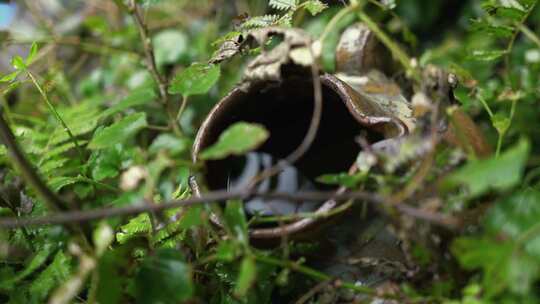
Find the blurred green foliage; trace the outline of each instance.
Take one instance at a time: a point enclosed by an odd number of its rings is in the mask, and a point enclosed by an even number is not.
[[[189,153],[197,129],[213,105],[239,82],[250,53],[218,65],[206,64],[221,43],[248,29],[273,25],[301,27],[317,38],[324,32],[331,18],[347,7],[346,1],[252,0],[219,1],[155,0],[139,1],[151,40],[142,42],[126,1],[74,1],[86,10],[60,10],[56,16],[52,6],[40,17],[31,1],[17,3],[24,23],[26,17],[34,28],[23,35],[15,25],[0,36],[2,57],[13,58],[7,64],[0,60],[0,99],[4,116],[16,136],[17,141],[49,186],[82,210],[132,205],[145,202],[161,203],[190,196],[188,175],[202,172],[201,165],[192,163]],[[481,160],[469,159],[444,174],[444,185],[434,196],[442,202],[441,213],[469,218],[456,233],[435,235],[444,239],[444,259],[438,260],[419,242],[412,247],[422,265],[439,264],[434,272],[417,280],[396,282],[398,293],[408,301],[454,303],[535,303],[539,302],[540,250],[540,90],[540,10],[536,0],[430,1],[372,1],[361,1],[364,11],[422,66],[432,62],[456,73],[461,83],[454,93],[461,106],[474,120],[497,152],[490,158]],[[91,228],[99,233],[105,224],[115,235],[98,251],[85,253],[92,262],[88,278],[78,273],[83,260],[72,234],[58,226],[29,227],[0,231],[0,303],[42,303],[71,278],[83,281],[72,302],[103,303],[278,303],[296,300],[326,278],[307,266],[300,269],[308,243],[287,242],[272,249],[257,249],[247,242],[250,223],[240,201],[229,201],[224,208],[211,202],[186,209],[179,208],[92,223]],[[31,188],[24,186],[6,149],[0,145],[1,217],[39,217],[50,213]],[[226,131],[217,144],[204,152],[207,159],[252,150],[268,137],[267,131],[255,125],[242,124]],[[342,184],[352,189],[366,188],[388,193],[401,188],[413,177],[410,171],[401,175],[328,173],[319,179],[329,184]],[[321,67],[330,74],[335,68],[335,46],[343,29],[357,20],[356,14],[348,13],[329,29],[321,54]],[[167,82],[172,108],[180,113],[172,122],[160,101],[158,87],[147,65],[146,45],[153,47],[157,70]],[[211,213],[223,215],[226,224],[221,233],[208,221]],[[294,264],[286,268],[259,257],[272,256]],[[437,160],[447,164],[450,151],[438,151]]]

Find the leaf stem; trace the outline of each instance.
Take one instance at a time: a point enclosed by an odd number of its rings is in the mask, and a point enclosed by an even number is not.
[[[503,131],[505,132],[500,133],[498,138],[496,152],[496,156],[497,158],[500,154],[500,153],[502,146],[503,140],[507,132],[508,131]],[[515,112],[517,101],[515,98],[512,102],[509,119],[509,126],[510,126],[513,120],[513,118],[515,114]]]
[[[499,157],[502,145],[504,134],[505,133],[502,133],[498,135],[497,143],[496,152],[495,156],[498,157]]]
[[[490,118],[493,118],[493,113],[486,101],[480,94],[477,94],[477,98],[479,99]]]
[[[139,6],[135,0],[130,0],[128,6],[121,5],[122,1],[114,1],[122,8],[127,9],[128,13],[132,16],[138,29],[140,38],[142,42],[146,59],[147,68],[157,85],[160,98],[160,100],[169,118],[169,123],[175,132],[179,134],[179,129],[174,115],[172,105],[167,90],[167,80],[158,70],[155,58],[155,54],[148,31],[148,28],[141,14]]]
[[[377,37],[390,51],[394,57],[399,61],[406,70],[409,75],[411,75],[414,80],[420,81],[420,75],[415,66],[412,65],[412,61],[406,53],[402,50],[400,46],[393,41],[368,15],[363,12],[364,1],[351,0],[350,5],[338,12],[330,21],[325,28],[319,39],[322,44],[328,35],[335,27],[338,22],[346,15],[351,12],[356,11],[359,18]]]
[[[324,29],[318,40],[323,44],[328,35],[334,30],[338,22],[343,19],[346,15],[352,12],[357,8],[358,4],[354,4],[350,3],[352,4],[342,9],[335,15],[333,17],[328,23]]]
[[[57,120],[62,126],[68,135],[70,139],[74,144],[79,155],[82,164],[84,162],[84,155],[82,150],[77,140],[71,130],[66,123],[59,114],[53,105],[50,101],[47,95],[41,86],[33,75],[30,71],[26,70],[27,75],[28,75],[35,86],[38,90],[47,105],[49,109],[53,114]]]
[[[359,191],[339,193],[332,191],[308,191],[292,193],[274,192],[259,192],[251,190],[237,191],[217,190],[198,196],[193,196],[184,200],[174,200],[157,204],[149,205],[143,201],[132,205],[120,207],[108,207],[82,211],[78,210],[53,214],[44,216],[21,219],[5,218],[7,219],[0,219],[0,227],[5,229],[36,225],[47,225],[88,222],[88,221],[119,216],[134,215],[151,211],[158,212],[166,209],[191,206],[199,204],[206,204],[218,201],[224,201],[230,199],[243,199],[255,196],[263,198],[272,199],[280,198],[295,201],[324,201],[331,199],[338,201],[350,200],[366,202],[385,207],[390,207],[388,199],[375,193]],[[402,213],[418,219],[423,220],[448,229],[455,229],[459,223],[457,219],[451,216],[435,214],[402,204],[393,207]]]
[[[528,38],[540,48],[540,39],[535,33],[522,23],[518,25],[519,30]]]
[[[181,105],[177,113],[175,121],[175,125],[179,123],[181,117],[186,107],[188,100],[188,96],[186,96],[182,95],[182,98]]]
[[[268,216],[256,218],[256,217],[250,222],[254,224],[267,223],[272,223],[282,221],[288,221],[297,220],[305,218],[325,218],[345,211],[352,206],[353,202],[349,200],[345,203],[338,206],[338,207],[334,208],[322,213],[310,212],[296,213],[296,214],[277,216]]]
[[[508,80],[510,79],[510,74],[508,70],[510,63],[510,55],[514,45],[515,41],[516,40],[520,29],[522,32],[522,28],[521,28],[533,10],[536,5],[536,0],[527,11],[520,21],[515,23],[517,24],[516,25],[519,30],[514,30],[514,31],[510,39],[506,49],[505,59],[505,69]]]
[[[357,14],[359,18],[377,37],[381,42],[384,45],[389,49],[392,54],[401,64],[405,69],[408,75],[409,75],[416,81],[420,81],[421,78],[419,73],[415,66],[413,66],[411,58],[402,50],[400,46],[391,39],[370,17],[361,10],[357,10]]]
[[[257,261],[267,264],[282,267],[301,273],[321,282],[334,281],[334,286],[352,290],[362,294],[388,299],[398,299],[398,297],[394,295],[386,294],[380,295],[373,289],[369,287],[360,285],[350,282],[342,281],[327,274],[303,265],[299,263],[287,260],[281,260],[273,257],[260,254],[255,254],[254,256]]]

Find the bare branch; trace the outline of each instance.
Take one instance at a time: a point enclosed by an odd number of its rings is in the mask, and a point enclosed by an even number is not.
[[[94,220],[119,216],[133,215],[151,211],[158,212],[166,209],[190,206],[199,204],[217,202],[232,199],[246,199],[253,196],[269,199],[285,199],[293,201],[300,201],[304,200],[317,201],[324,201],[330,199],[341,201],[353,199],[376,204],[381,204],[389,208],[392,208],[384,198],[375,193],[363,192],[358,191],[354,192],[335,193],[334,191],[309,191],[293,193],[271,192],[264,193],[245,191],[233,191],[219,190],[207,193],[203,196],[196,196],[183,200],[175,200],[159,204],[148,205],[144,203],[122,207],[112,208],[105,208],[82,211],[71,211],[58,213],[47,216],[24,219],[10,218],[0,220],[0,228],[16,228],[29,226],[52,225],[71,223],[82,223]],[[432,223],[449,229],[453,229],[457,227],[458,221],[450,216],[440,215],[436,215],[411,207],[401,204],[394,207],[399,211],[403,213],[419,219],[428,221]]]
[[[167,79],[160,74],[156,64],[155,55],[151,40],[149,36],[147,25],[143,19],[141,12],[140,7],[135,0],[130,0],[128,8],[128,12],[130,13],[134,20],[140,36],[143,45],[146,61],[147,68],[157,84],[161,103],[162,103],[170,121],[170,125],[178,134],[179,131],[173,110],[167,90]]]

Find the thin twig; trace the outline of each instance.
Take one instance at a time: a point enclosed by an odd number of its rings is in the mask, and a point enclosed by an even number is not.
[[[520,32],[524,29],[523,25],[526,21],[534,9],[537,2],[534,2],[524,15],[520,21],[516,23],[517,30],[515,29],[508,43],[506,50],[504,59],[505,67],[505,74],[507,81],[511,83],[510,78],[510,72],[508,71],[510,67],[510,56],[515,42]],[[501,149],[504,138],[507,132],[507,129],[503,132],[498,132],[497,146],[495,154],[497,158],[500,154]],[[511,110],[509,126],[511,125],[512,120],[515,109],[516,104],[516,100],[513,100],[512,104],[512,108]],[[524,33],[530,38],[525,29]]]
[[[252,179],[247,188],[251,188],[261,181],[270,177],[282,171],[286,167],[298,161],[309,149],[314,141],[319,128],[322,114],[323,103],[322,86],[316,61],[310,44],[308,47],[310,51],[313,61],[311,65],[311,70],[314,95],[314,107],[309,127],[303,140],[297,148],[284,159],[278,162],[273,166],[263,171]]]
[[[129,10],[137,26],[141,40],[143,44],[148,69],[158,86],[161,102],[166,105],[168,102],[168,95],[166,89],[167,85],[165,80],[158,71],[155,59],[155,56],[151,40],[148,34],[148,30],[140,12],[140,9],[135,0],[131,0],[129,6]]]
[[[371,287],[360,285],[350,282],[340,280],[327,274],[290,260],[280,260],[270,256],[258,254],[259,255],[255,255],[255,259],[260,262],[267,264],[286,268],[296,272],[301,273],[321,282],[334,282],[333,286],[337,288],[343,288],[352,290],[356,292],[374,297],[386,299],[399,300],[398,295],[388,294],[381,294]]]
[[[387,200],[375,193],[363,192],[357,191],[353,192],[335,193],[335,191],[309,191],[293,193],[271,192],[252,192],[248,190],[238,191],[219,190],[206,193],[199,197],[195,196],[184,200],[174,200],[160,204],[156,204],[150,205],[142,203],[128,206],[111,208],[104,208],[81,211],[75,211],[61,212],[45,216],[23,219],[19,219],[9,218],[0,220],[0,228],[16,228],[26,226],[56,225],[70,223],[81,223],[101,219],[119,216],[133,215],[146,212],[153,211],[158,212],[166,209],[190,206],[199,204],[210,203],[232,199],[246,199],[255,196],[267,199],[284,199],[294,201],[325,201],[329,199],[333,199],[337,201],[343,201],[351,199],[391,207]],[[459,221],[451,216],[441,215],[435,215],[403,204],[395,206],[398,211],[422,220],[428,221],[434,224],[450,229],[454,229],[458,226]]]
[[[9,39],[1,43],[8,45],[25,45],[35,43],[41,43],[45,44],[48,43],[52,43],[57,45],[72,46],[78,48],[88,53],[92,53],[104,55],[109,55],[112,53],[128,54],[134,56],[141,57],[141,54],[137,53],[136,51],[107,44],[103,41],[95,41],[83,40],[79,37],[73,36],[58,37],[48,36],[44,36],[46,37],[41,37],[37,40]]]
[[[267,223],[282,222],[286,221],[289,222],[299,220],[306,218],[327,218],[336,214],[342,213],[347,210],[352,206],[353,202],[348,200],[347,202],[337,207],[322,213],[314,212],[304,212],[291,214],[287,215],[273,216],[269,216],[255,217],[251,222],[255,224]]]
[[[50,101],[47,95],[41,86],[30,71],[26,70],[27,75],[29,76],[31,80],[38,90],[45,102],[49,109],[53,114],[57,120],[62,126],[72,142],[73,142],[80,157],[81,163],[85,163],[84,154],[77,140],[71,130],[67,125]]]
[[[176,122],[179,122],[182,115],[186,107],[188,100],[189,97],[187,96],[182,96],[181,106],[180,107],[176,115]]]
[[[180,133],[172,108],[167,90],[167,79],[160,74],[157,67],[154,50],[149,35],[147,25],[143,19],[139,6],[135,0],[130,0],[128,7],[128,12],[132,15],[138,30],[143,46],[146,59],[147,68],[157,85],[161,102],[169,118],[171,126],[175,132]]]
[[[540,48],[540,39],[538,35],[536,34],[530,29],[522,23],[518,25],[519,30],[530,40],[537,45],[538,48]]]
[[[328,22],[320,36],[319,40],[321,44],[322,46],[328,36],[335,28],[340,20],[343,20],[343,18],[357,8],[357,4],[352,4],[342,9]]]
[[[439,142],[438,127],[439,116],[441,109],[441,104],[446,104],[436,99],[432,104],[431,114],[429,118],[430,122],[429,138],[425,138],[424,140],[430,140],[431,146],[427,154],[423,156],[419,169],[417,171],[405,187],[391,196],[390,203],[394,205],[399,204],[411,197],[414,193],[422,184],[428,175],[433,165],[437,143]],[[420,119],[428,119],[424,117]]]
[[[332,281],[328,280],[324,281],[322,281],[317,284],[300,297],[295,303],[296,304],[302,304],[306,303],[313,297],[318,293],[322,291],[324,288],[332,283]]]
[[[514,30],[514,31],[510,39],[506,48],[505,56],[504,60],[505,64],[506,75],[509,75],[508,70],[508,69],[510,65],[510,55],[512,51],[515,40],[516,40],[521,29],[519,26],[524,24],[534,9],[535,5],[536,7],[536,3],[535,1],[532,5],[523,16],[521,20],[516,23],[517,25],[518,30]]]

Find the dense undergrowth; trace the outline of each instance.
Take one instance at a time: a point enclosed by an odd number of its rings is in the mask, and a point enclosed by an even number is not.
[[[161,0],[117,1],[73,1],[64,10],[47,9],[47,1],[22,1],[16,5],[32,23],[32,29],[18,27],[24,18],[0,33],[0,55],[12,65],[0,65],[0,98],[3,116],[32,167],[21,166],[7,144],[0,146],[0,303],[256,303],[327,303],[355,301],[369,302],[376,296],[400,303],[537,303],[540,299],[540,131],[540,9],[535,0],[431,1],[399,0],[370,1],[266,0],[208,1]],[[459,84],[454,93],[462,110],[471,116],[494,152],[481,159],[466,147],[443,146],[428,155],[412,157],[432,160],[428,167],[411,163],[393,172],[375,170],[350,176],[331,171],[320,180],[394,199],[394,203],[418,208],[424,216],[415,217],[388,206],[373,213],[386,218],[407,257],[407,270],[377,286],[363,286],[326,272],[308,257],[323,247],[316,237],[282,241],[274,246],[253,246],[247,236],[254,219],[246,216],[241,200],[233,199],[220,206],[210,201],[153,212],[133,212],[119,216],[104,211],[88,222],[74,217],[53,225],[28,225],[7,229],[2,219],[49,219],[54,214],[77,209],[83,211],[137,205],[160,204],[192,197],[189,176],[204,173],[204,162],[192,163],[190,153],[196,132],[212,106],[241,80],[246,63],[261,51],[256,47],[220,64],[208,64],[221,44],[255,29],[274,25],[303,28],[320,42],[319,70],[330,74],[335,71],[335,47],[343,29],[358,21],[372,22],[379,37],[385,37],[403,77],[413,79],[415,90],[422,85],[421,72],[429,64],[435,64],[458,76]],[[206,152],[207,159],[249,150],[268,137],[264,130],[247,124],[248,132],[231,130],[227,139]],[[29,177],[35,169],[55,195],[45,197]],[[346,204],[342,211],[352,211],[357,221],[367,220],[354,207],[359,204]],[[224,218],[222,230],[209,221],[212,211]]]

